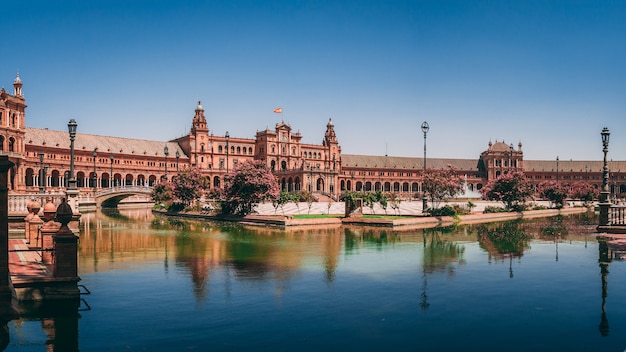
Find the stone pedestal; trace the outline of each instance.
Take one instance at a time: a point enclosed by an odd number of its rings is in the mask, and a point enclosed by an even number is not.
[[[29,244],[29,247],[36,247],[38,248],[42,246],[42,240],[41,236],[39,232],[41,224],[43,226],[43,220],[35,213],[28,223],[29,231],[27,235],[27,240]]]

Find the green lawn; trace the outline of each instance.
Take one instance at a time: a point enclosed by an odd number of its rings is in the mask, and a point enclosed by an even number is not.
[[[374,219],[384,219],[391,220],[407,218],[409,216],[403,216],[385,215],[367,215],[367,214],[362,216],[363,218]]]
[[[344,216],[337,214],[294,214],[293,217],[295,219],[305,219],[324,218],[340,218]]]

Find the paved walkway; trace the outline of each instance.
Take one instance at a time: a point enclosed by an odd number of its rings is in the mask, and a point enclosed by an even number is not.
[[[33,278],[47,278],[52,277],[52,267],[42,263],[40,253],[42,252],[34,251],[25,251],[29,248],[25,239],[9,239],[9,269],[12,281],[16,284],[16,281],[32,279]]]

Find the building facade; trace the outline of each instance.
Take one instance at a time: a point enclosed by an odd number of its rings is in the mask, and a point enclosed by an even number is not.
[[[247,160],[263,160],[276,175],[283,190],[294,192],[303,190],[335,199],[344,191],[381,191],[398,193],[407,198],[416,197],[421,191],[420,177],[424,168],[424,158],[342,154],[332,119],[328,119],[322,145],[302,143],[302,133],[293,131],[291,126],[281,121],[274,128],[257,131],[254,138],[231,137],[228,133],[218,136],[210,130],[202,105],[198,101],[189,134],[169,141],[152,141],[77,133],[75,140],[75,175],[80,193],[87,193],[114,187],[152,186],[161,180],[173,178],[178,171],[196,167],[209,179],[212,188],[223,188],[224,176],[238,164]],[[23,85],[18,73],[13,83],[13,95],[4,89],[0,90],[0,153],[8,156],[15,165],[10,171],[10,192],[22,194],[33,193],[62,192],[66,189],[70,169],[70,142],[68,132],[26,127],[25,113],[27,106],[22,90]],[[602,161],[524,160],[521,141],[516,147],[503,141],[490,142],[477,159],[427,158],[426,163],[429,168],[445,168],[452,164],[465,180],[467,191],[478,191],[490,180],[510,171],[521,171],[535,183],[551,180],[566,183],[582,181],[591,183],[599,187],[602,182]],[[612,160],[609,164],[611,195],[626,193],[626,162]]]

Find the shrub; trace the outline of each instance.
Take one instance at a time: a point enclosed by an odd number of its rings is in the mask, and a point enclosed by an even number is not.
[[[497,213],[506,212],[508,211],[504,208],[500,207],[489,206],[486,206],[483,211],[483,213]]]
[[[457,213],[454,208],[448,205],[446,205],[446,206],[438,208],[428,208],[426,212],[430,214],[432,216],[453,216],[457,215]]]

